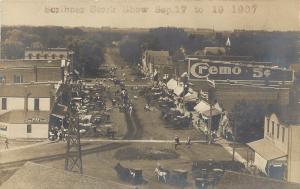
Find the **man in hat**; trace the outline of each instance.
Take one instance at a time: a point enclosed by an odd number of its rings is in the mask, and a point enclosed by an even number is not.
[[[177,145],[181,144],[180,143],[179,137],[176,135],[175,140],[174,138],[175,142],[175,149],[177,149]]]

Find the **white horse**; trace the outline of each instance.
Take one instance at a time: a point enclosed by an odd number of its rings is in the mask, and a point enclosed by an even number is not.
[[[166,184],[167,180],[167,174],[169,173],[165,172],[164,172],[157,168],[156,167],[154,173],[157,177],[158,181],[160,181],[160,178],[164,178],[163,179]]]
[[[135,172],[130,169],[129,170],[130,174],[133,180],[134,180],[136,175]]]

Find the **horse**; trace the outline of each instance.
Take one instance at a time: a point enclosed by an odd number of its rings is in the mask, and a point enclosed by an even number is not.
[[[154,175],[155,173],[155,177],[156,175],[159,182],[161,179],[162,178],[165,183],[167,183],[168,171],[163,171],[158,168],[155,168]]]
[[[132,179],[132,175],[131,177],[132,174],[129,168],[127,168],[123,167],[119,162],[114,168],[116,171],[118,175],[121,180],[128,181]]]
[[[129,182],[133,182],[134,184],[139,183],[142,179],[142,174],[138,172],[137,171],[136,169],[132,169],[124,167],[123,167],[119,162],[114,168],[116,171],[118,175],[121,180]]]

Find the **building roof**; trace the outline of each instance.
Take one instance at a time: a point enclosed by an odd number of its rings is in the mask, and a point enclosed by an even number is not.
[[[177,86],[178,82],[176,80],[172,79],[170,79],[167,83],[167,88],[170,90],[174,90]]]
[[[289,125],[300,125],[300,106],[297,102],[296,104],[287,106],[282,106],[277,110],[271,111],[266,115],[269,116],[273,113],[275,113],[275,114],[278,118],[281,123]]]
[[[226,49],[223,47],[205,47],[204,50],[204,55],[225,55],[226,53]]]
[[[282,151],[269,141],[267,140],[269,139],[263,139],[252,142],[246,144],[249,146],[257,153],[266,160],[272,160],[280,158],[287,156],[287,154],[286,153]]]
[[[151,56],[162,56],[169,57],[170,56],[168,51],[158,51],[146,50],[145,53],[146,55]]]
[[[27,51],[72,51],[66,48],[30,48],[28,47],[24,50]]]
[[[85,175],[81,175],[76,173],[64,171],[64,170],[54,168],[30,162],[27,162],[24,166],[19,169],[16,173],[0,186],[0,189],[39,189],[43,188],[60,189],[117,189],[121,189],[132,188],[132,186],[124,185],[126,184],[121,184],[114,182]]]
[[[56,104],[55,104],[52,110],[51,115],[52,115],[58,118],[62,119],[66,116],[67,112],[67,109],[68,107],[64,105],[58,103]]]
[[[182,82],[180,83],[179,84],[176,88],[175,88],[173,93],[178,96],[180,96],[184,91],[184,87]]]
[[[48,123],[49,119],[49,116],[50,112],[48,111],[27,111],[27,112],[23,110],[13,110],[0,115],[0,122],[11,124],[18,124],[31,123],[44,124]]]
[[[198,112],[198,113],[202,113],[210,109],[210,105],[204,101],[203,100],[199,102],[194,108],[194,110]]]
[[[150,62],[154,64],[169,64],[171,62],[171,58],[168,51],[152,51],[148,50],[146,51],[145,52],[146,58],[148,62]]]
[[[13,60],[1,59],[0,62],[0,69],[4,69],[23,68],[30,68],[36,66],[37,68],[40,67],[61,67],[61,60],[35,60],[19,59]]]
[[[1,84],[0,87],[0,97],[24,97],[28,96],[30,98],[50,98],[50,97],[55,95],[55,89],[53,84]]]
[[[185,102],[190,101],[196,101],[198,98],[198,93],[194,91],[190,88],[187,94],[183,97],[184,101],[187,101]]]
[[[190,55],[187,56],[186,59],[200,60],[205,59],[206,62],[211,61],[229,61],[232,63],[249,64],[256,65],[273,66],[274,66],[272,62],[258,62],[254,61],[253,57],[247,56],[231,56],[225,55],[221,56],[213,55],[206,55],[199,53],[201,50],[200,50],[196,52],[198,52],[198,54]]]
[[[222,114],[222,113],[223,112],[218,109],[214,107],[213,107],[211,111],[211,115],[214,116]],[[210,110],[211,109],[207,110],[201,113],[205,116],[208,117],[210,117]]]
[[[299,184],[291,183],[286,182],[269,178],[265,177],[260,177],[248,174],[241,173],[237,172],[225,171],[224,175],[223,175],[218,183],[217,182],[216,188],[219,189],[298,189],[300,188]]]

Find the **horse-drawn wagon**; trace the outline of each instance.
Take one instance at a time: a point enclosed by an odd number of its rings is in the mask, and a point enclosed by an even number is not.
[[[119,178],[124,181],[129,182],[131,182],[133,184],[142,184],[144,180],[143,177],[142,170],[138,168],[127,168],[123,166],[119,163],[113,168],[115,169],[117,173]]]

